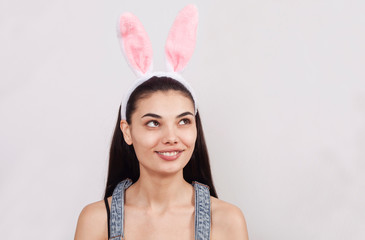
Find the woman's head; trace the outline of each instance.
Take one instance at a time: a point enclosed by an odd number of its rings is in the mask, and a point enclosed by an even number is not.
[[[117,122],[110,151],[109,170],[105,196],[110,196],[116,184],[120,181],[127,177],[135,181],[138,179],[142,171],[152,171],[162,174],[171,174],[183,170],[184,179],[190,183],[194,180],[207,184],[211,189],[211,195],[216,196],[215,190],[212,182],[208,156],[202,128],[199,115],[199,111],[195,113],[193,97],[183,84],[173,79],[166,77],[152,77],[134,90],[130,97],[126,107],[126,120],[121,120],[120,115]]]
[[[163,175],[176,173],[182,170],[191,158],[194,148],[197,135],[197,131],[195,121],[195,113],[193,101],[189,94],[177,81],[167,78],[159,79],[156,76],[143,85],[133,94],[126,108],[130,110],[127,115],[128,123],[125,119],[121,121],[121,128],[125,142],[129,145],[133,145],[134,150],[140,165],[140,174],[146,171],[150,171]]]

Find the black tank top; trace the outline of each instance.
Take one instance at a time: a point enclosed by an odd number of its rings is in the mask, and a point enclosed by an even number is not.
[[[107,198],[104,198],[104,200],[107,212],[107,216],[108,230],[108,240],[110,237],[110,225],[109,221],[110,217],[110,210]]]

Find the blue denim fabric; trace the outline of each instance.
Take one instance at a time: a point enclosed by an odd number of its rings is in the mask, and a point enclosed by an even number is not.
[[[194,186],[195,194],[195,240],[209,240],[210,238],[211,215],[210,198],[210,194],[209,187],[205,185],[195,181],[191,184]],[[124,202],[125,198],[124,195],[125,191],[133,182],[129,179],[125,179],[118,184],[114,190],[112,197],[111,211],[110,220],[110,236],[109,240],[124,240]]]
[[[133,182],[129,179],[124,179],[126,180],[121,181],[113,191],[111,208],[110,215],[110,240],[122,240],[124,237],[124,230],[123,232],[124,224],[124,202],[125,198],[124,195],[125,191],[132,183]]]
[[[210,198],[210,194],[209,187],[205,185],[195,181],[194,180],[193,184],[195,192],[195,240],[209,240],[210,238],[210,229],[211,217]]]

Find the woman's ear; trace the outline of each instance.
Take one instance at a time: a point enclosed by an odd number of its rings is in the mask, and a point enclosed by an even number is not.
[[[121,120],[120,125],[121,131],[122,131],[125,142],[129,145],[132,145],[132,140],[130,132],[130,127],[126,120]]]

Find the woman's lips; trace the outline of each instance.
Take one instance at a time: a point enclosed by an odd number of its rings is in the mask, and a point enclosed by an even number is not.
[[[178,150],[174,151],[156,151],[157,155],[164,160],[170,161],[173,160],[177,159],[181,154],[184,151]]]

